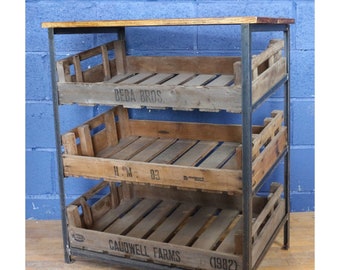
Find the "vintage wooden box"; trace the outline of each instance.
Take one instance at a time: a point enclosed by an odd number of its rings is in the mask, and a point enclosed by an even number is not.
[[[148,107],[153,108],[163,108],[168,107],[181,110],[199,109],[205,111],[213,111],[224,110],[237,113],[241,113],[241,57],[210,56],[126,56],[124,40],[117,40],[63,59],[57,62],[59,104],[94,104],[123,105],[130,108]],[[252,100],[254,104],[286,76],[286,59],[281,52],[284,46],[283,40],[271,40],[267,48],[259,54],[254,56],[252,60]],[[92,58],[97,59],[94,64],[90,65],[82,64]]]
[[[172,186],[218,192],[242,193],[242,168],[241,155],[242,127],[238,125],[226,125],[203,123],[192,123],[165,121],[139,120],[129,119],[128,110],[121,106],[117,106],[62,135],[62,143],[64,148],[63,161],[64,172],[65,176],[75,176],[112,181],[123,181],[152,184],[153,185]],[[252,183],[254,188],[262,179],[286,150],[287,144],[287,134],[286,129],[283,125],[283,111],[273,111],[271,115],[265,119],[263,126],[253,126],[252,167]]]
[[[73,248],[118,256],[140,261],[192,269],[242,269],[242,218],[241,196],[230,196],[224,193],[219,194],[199,191],[191,191],[174,188],[163,188],[147,185],[130,184],[124,183],[120,185],[104,181],[70,204],[67,208],[70,244]],[[253,204],[252,238],[253,246],[252,252],[253,264],[257,262],[266,244],[277,228],[285,215],[285,201],[280,197],[284,187],[277,183],[272,183],[270,194],[266,197],[254,197]],[[102,194],[93,204],[90,200],[98,194]],[[106,189],[107,193],[102,193]]]

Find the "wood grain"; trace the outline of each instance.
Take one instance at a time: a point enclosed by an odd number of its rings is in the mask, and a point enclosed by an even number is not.
[[[26,270],[47,269],[51,270],[58,269],[87,270],[91,269],[106,270],[131,270],[134,268],[124,267],[114,263],[110,264],[103,262],[82,257],[76,257],[74,262],[70,264],[64,263],[62,240],[61,224],[60,220],[26,220]],[[289,250],[282,250],[283,236],[281,231],[257,270],[310,270],[314,269],[314,212],[291,213],[291,244]]]
[[[117,27],[140,26],[164,26],[187,25],[212,25],[235,24],[293,24],[295,19],[285,18],[272,18],[266,17],[246,16],[243,17],[227,17],[205,18],[193,18],[171,19],[152,19],[130,20],[108,20],[86,21],[47,22],[42,23],[42,28],[61,28],[84,27]]]

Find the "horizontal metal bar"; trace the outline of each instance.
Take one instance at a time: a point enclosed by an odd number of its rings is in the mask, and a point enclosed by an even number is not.
[[[89,34],[108,33],[115,33],[119,32],[122,28],[123,27],[77,27],[73,28],[53,28],[54,35],[55,34]]]
[[[251,24],[250,26],[251,32],[270,32],[270,31],[274,32],[278,31],[279,32],[283,31],[287,31],[289,25],[283,24]]]

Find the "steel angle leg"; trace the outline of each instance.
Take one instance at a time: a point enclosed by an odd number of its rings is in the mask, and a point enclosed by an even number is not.
[[[252,164],[252,87],[251,83],[252,79],[251,64],[251,25],[247,24],[241,26],[242,70],[242,165],[243,197],[242,203],[243,211],[243,269],[248,270],[252,268],[252,224]]]
[[[64,176],[62,164],[61,146],[60,125],[59,115],[58,98],[56,77],[55,66],[55,60],[54,37],[54,28],[48,28],[49,47],[50,65],[52,85],[53,110],[54,117],[55,141],[57,160],[58,177],[59,191],[61,212],[62,224],[62,228],[64,251],[64,256],[65,262],[70,263],[71,259],[69,246],[69,242],[67,229],[66,214],[65,194],[64,187]]]
[[[285,124],[287,128],[287,144],[288,150],[285,157],[284,162],[284,192],[286,207],[286,214],[287,220],[284,227],[284,239],[283,248],[288,250],[290,243],[290,27],[288,24],[284,32],[284,36],[286,59],[286,63],[288,77],[285,84],[285,92],[284,96],[285,100],[285,107],[284,105],[285,113]]]

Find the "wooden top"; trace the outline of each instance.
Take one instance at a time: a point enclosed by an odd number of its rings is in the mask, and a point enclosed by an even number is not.
[[[170,19],[152,19],[130,20],[108,20],[86,21],[76,21],[54,22],[46,22],[42,23],[42,28],[63,28],[96,27],[126,27],[149,26],[162,26],[205,25],[209,25],[252,24],[293,24],[296,20],[289,18],[276,18],[264,17],[248,16],[246,17],[227,17],[205,18],[192,18]]]

